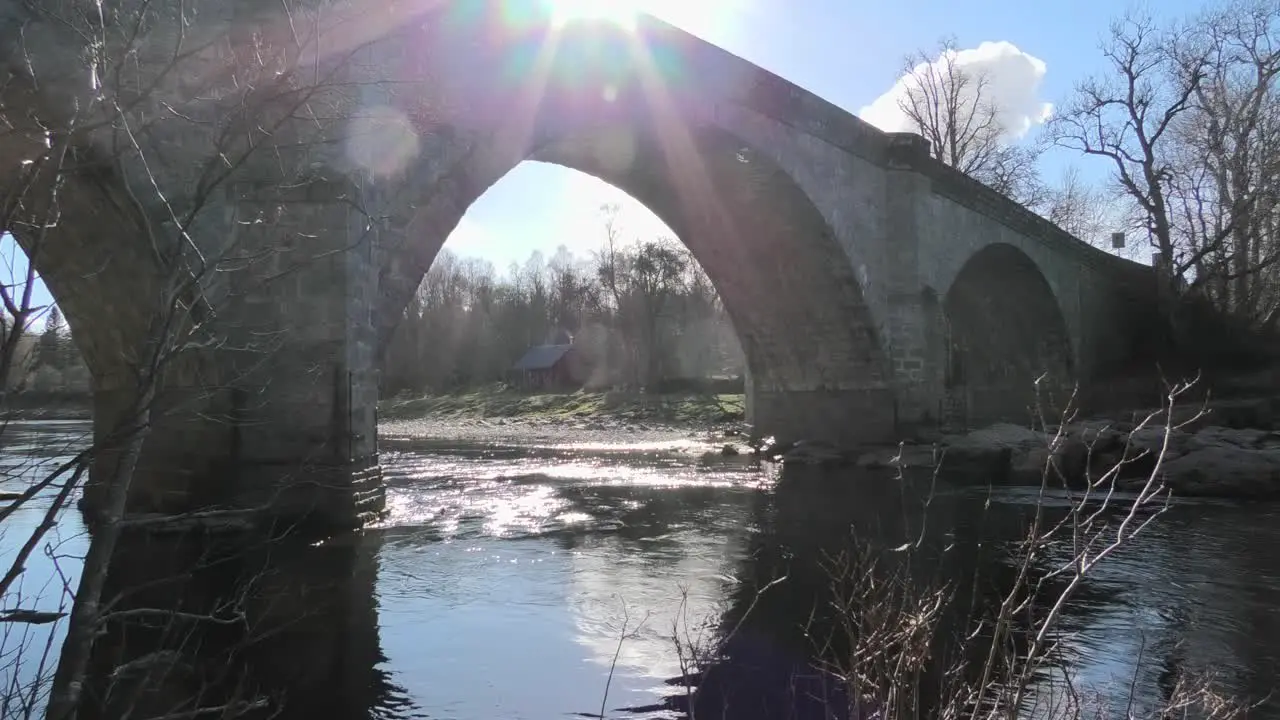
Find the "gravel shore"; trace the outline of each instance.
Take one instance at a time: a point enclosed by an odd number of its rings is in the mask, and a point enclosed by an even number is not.
[[[579,420],[504,418],[475,419],[426,417],[417,419],[386,420],[379,423],[380,439],[394,443],[398,441],[426,440],[430,441],[530,446],[590,445],[640,445],[663,444],[716,445],[724,443],[723,434],[710,429],[668,424],[632,422],[610,418]]]

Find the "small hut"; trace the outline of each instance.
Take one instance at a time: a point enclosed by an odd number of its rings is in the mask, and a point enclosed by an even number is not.
[[[573,336],[563,329],[550,335],[547,344],[530,347],[512,368],[515,383],[523,389],[536,390],[569,389],[581,386],[585,378],[582,358],[573,344]]]

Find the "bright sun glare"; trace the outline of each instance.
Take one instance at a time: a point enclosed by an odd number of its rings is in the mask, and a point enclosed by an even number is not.
[[[560,23],[582,19],[604,19],[624,25],[634,24],[635,15],[640,11],[640,0],[551,0],[555,20]]]
[[[634,28],[637,14],[649,14],[667,22],[690,31],[705,30],[725,19],[725,14],[741,6],[750,0],[543,0],[551,5],[553,19],[558,25],[574,20],[603,20],[616,23],[628,28]]]

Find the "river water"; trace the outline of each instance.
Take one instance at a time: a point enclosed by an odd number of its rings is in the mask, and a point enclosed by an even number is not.
[[[696,439],[575,445],[572,434],[537,446],[389,437],[383,443],[389,515],[359,539],[358,570],[337,572],[355,578],[347,618],[344,660],[293,690],[300,699],[331,685],[361,688],[325,710],[323,717],[423,717],[468,720],[571,717],[680,717],[683,646],[700,645],[734,628],[726,680],[703,695],[720,704],[717,717],[824,717],[832,699],[813,699],[814,663],[832,635],[830,562],[855,540],[883,549],[927,535],[938,539],[940,577],[1004,577],[998,548],[1022,536],[1038,496],[1031,489],[933,486],[927,516],[921,513],[920,486],[861,471],[780,470],[745,458],[722,458]],[[1197,501],[1174,504],[1132,544],[1102,564],[1066,608],[1062,623],[1063,658],[1080,685],[1109,697],[1135,691],[1140,704],[1157,703],[1179,674],[1212,671],[1228,694],[1259,699],[1278,686],[1280,655],[1280,506]],[[73,585],[86,538],[71,512],[32,559],[20,588],[22,606],[55,611]],[[19,491],[36,459],[65,457],[89,432],[86,423],[18,423],[6,432],[0,491]],[[10,696],[36,673],[42,647],[60,642],[57,626],[27,628],[24,636],[9,627],[0,656],[23,644],[23,666],[3,665],[0,685]],[[0,555],[4,569],[42,510],[38,502],[0,525]],[[1271,698],[1249,716],[1280,719],[1280,703]],[[283,655],[305,665],[304,650]],[[0,714],[18,716],[13,701]]]

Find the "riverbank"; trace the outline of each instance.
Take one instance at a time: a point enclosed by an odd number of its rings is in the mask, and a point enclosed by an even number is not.
[[[1156,410],[1133,413],[1128,420],[1100,419],[1080,420],[1040,430],[1009,423],[998,423],[966,433],[942,436],[929,443],[920,442],[860,453],[855,462],[862,467],[890,467],[935,470],[941,475],[979,477],[994,485],[1039,485],[1048,471],[1051,485],[1081,488],[1103,481],[1105,487],[1134,491],[1144,488],[1152,476],[1175,497],[1197,497],[1257,501],[1280,500],[1280,398],[1232,399],[1175,409],[1173,413]],[[794,462],[833,457],[794,451]]]
[[[1127,419],[1090,419],[1041,430],[1006,422],[883,448],[840,448],[804,441],[780,447],[750,447],[745,437],[732,433],[743,424],[743,395],[679,393],[658,395],[612,392],[534,393],[493,386],[470,392],[384,400],[379,403],[379,434],[391,442],[429,437],[440,441],[545,446],[596,444],[645,445],[687,442],[728,455],[753,455],[787,464],[840,465],[936,472],[964,483],[980,482],[996,485],[1038,485],[1047,467],[1052,467],[1056,482],[1081,487],[1111,471],[1121,489],[1134,489],[1149,478],[1160,454],[1159,478],[1175,496],[1280,501],[1280,397],[1234,399],[1180,407],[1171,421],[1160,413],[1141,423],[1148,413],[1132,412]],[[9,418],[19,420],[88,420],[91,408],[81,399],[15,403]]]
[[[3,416],[13,420],[91,420],[92,410],[92,398],[82,395],[26,392],[14,394],[4,399],[3,407],[4,411]]]
[[[714,446],[724,427],[738,426],[743,418],[743,396],[682,393],[656,395],[610,392],[530,393],[494,386],[470,392],[411,398],[392,398],[379,402],[379,437],[389,447],[426,438],[445,443],[461,442],[519,446],[607,445],[620,447],[688,445],[692,451]]]
[[[470,421],[478,426],[536,425],[597,426],[658,426],[668,429],[703,430],[740,422],[744,419],[744,399],[742,394],[708,394],[686,393],[650,394],[619,392],[527,392],[496,385],[471,391],[411,398],[397,397],[380,401],[378,406],[380,422],[397,423],[416,421]]]

